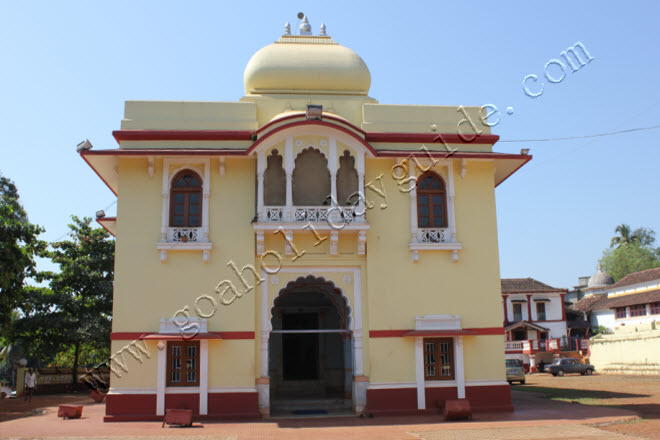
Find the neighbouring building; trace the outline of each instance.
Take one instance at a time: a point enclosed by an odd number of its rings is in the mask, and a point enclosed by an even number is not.
[[[591,322],[593,327],[599,329],[600,333],[591,339],[591,361],[598,371],[627,374],[647,374],[656,375],[660,374],[660,330],[657,323],[660,318],[660,268],[637,272],[629,275],[616,282],[603,287],[599,292],[603,292],[587,296],[574,306],[577,311],[581,311]]]
[[[593,276],[598,278],[594,283],[594,290],[574,305],[574,310],[584,313],[586,319],[590,321],[593,328],[602,329],[608,332],[612,332],[626,326],[630,327],[654,322],[660,318],[660,268],[646,270],[628,275],[615,283],[611,276],[602,271],[599,266],[599,271]]]
[[[106,421],[159,419],[168,408],[191,408],[199,418],[257,417],[293,411],[375,413],[435,413],[447,399],[468,398],[474,410],[512,410],[510,388],[505,380],[504,333],[499,313],[500,285],[494,188],[532,158],[526,154],[504,154],[491,151],[499,136],[491,134],[478,107],[380,104],[368,95],[372,77],[362,58],[325,34],[313,35],[305,18],[299,35],[285,34],[253,55],[244,72],[245,96],[237,102],[127,101],[121,128],[113,133],[119,149],[95,150],[81,145],[82,157],[117,196],[117,217],[99,220],[116,238],[111,388],[106,403]],[[547,296],[547,319],[534,319],[542,325],[555,314],[555,298]]]
[[[586,339],[568,337],[565,303],[566,289],[552,287],[531,278],[501,279],[502,300],[505,335],[505,354],[507,359],[520,359],[527,370],[535,373],[537,364],[551,362],[556,356],[583,355],[588,351],[588,343]]]

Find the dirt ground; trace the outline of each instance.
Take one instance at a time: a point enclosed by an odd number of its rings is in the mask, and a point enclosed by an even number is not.
[[[40,395],[34,396],[30,402],[26,402],[22,397],[14,399],[0,399],[0,422],[4,422],[10,420],[40,414],[41,408],[57,406],[60,404],[76,404],[80,405],[89,403],[90,399],[86,393],[81,394],[66,394]]]
[[[596,375],[591,376],[569,375],[562,377],[554,377],[548,374],[533,374],[527,376],[527,383],[523,386],[514,386],[513,390],[531,389],[533,387],[545,387],[560,390],[559,394],[583,404],[614,407],[631,410],[637,413],[643,419],[638,421],[598,427],[603,430],[650,439],[660,439],[660,377],[636,376]]]

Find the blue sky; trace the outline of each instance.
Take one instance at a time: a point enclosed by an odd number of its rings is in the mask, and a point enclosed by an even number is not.
[[[297,25],[296,13],[307,13],[315,34],[324,21],[329,35],[362,56],[373,74],[370,95],[385,104],[496,105],[502,112],[501,123],[493,129],[503,141],[576,136],[658,125],[656,114],[660,99],[660,68],[658,24],[660,3],[654,2],[555,2],[533,6],[528,2],[409,2],[391,3],[343,2],[290,2],[246,3],[142,1],[84,2],[0,2],[0,172],[15,181],[31,221],[46,227],[45,240],[61,239],[71,215],[88,216],[114,202],[114,196],[75,152],[76,144],[87,137],[97,149],[118,147],[110,133],[119,127],[125,99],[237,101],[243,94],[243,69],[253,53],[281,35],[285,21]],[[650,227],[660,233],[660,205],[657,198],[660,129],[621,135],[559,142],[497,143],[494,150],[511,153],[529,147],[535,159],[496,189],[502,277],[532,277],[559,287],[573,286],[579,276],[592,274],[618,223]],[[595,59],[557,84],[546,83],[543,94],[534,100],[523,93],[522,79],[529,74],[543,75],[546,63],[580,40]],[[514,107],[513,115],[505,114],[506,107]]]

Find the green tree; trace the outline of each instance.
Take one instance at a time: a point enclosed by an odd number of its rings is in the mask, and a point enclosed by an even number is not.
[[[632,243],[616,247],[606,249],[600,261],[603,270],[607,272],[617,281],[632,273],[653,268],[660,267],[660,253],[659,249],[653,248],[652,245],[644,245],[637,243]]]
[[[615,229],[615,236],[611,240],[610,247],[612,247],[639,243],[640,240],[638,236],[633,233],[629,225],[625,224],[619,224]]]
[[[13,182],[6,177],[0,176],[0,327],[3,343],[7,343],[6,336],[11,322],[12,312],[22,300],[24,280],[35,275],[36,269],[35,257],[40,255],[46,249],[46,243],[38,239],[39,234],[45,230],[37,225],[31,224],[23,207],[19,202],[19,197],[17,189]]]
[[[91,228],[91,218],[80,219],[74,216],[70,228],[69,239],[54,243],[48,255],[61,269],[56,273],[43,273],[37,278],[49,281],[49,287],[25,287],[24,303],[20,307],[23,317],[15,325],[16,336],[24,342],[24,348],[32,354],[51,359],[69,359],[73,368],[72,375],[76,384],[77,370],[82,356],[88,361],[87,353],[94,352],[97,360],[109,351],[109,339],[111,327],[113,281],[114,273],[114,242],[103,228]]]

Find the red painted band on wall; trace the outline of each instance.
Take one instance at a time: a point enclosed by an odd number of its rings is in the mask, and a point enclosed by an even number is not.
[[[411,332],[415,331],[411,329],[405,329],[401,330],[369,330],[369,337],[374,338],[406,337]],[[462,330],[472,335],[504,335],[504,327],[490,327],[488,328],[466,328]]]
[[[138,340],[148,336],[158,335],[158,333],[150,332],[112,332],[110,336],[110,340]],[[220,339],[244,339],[248,340],[255,339],[255,332],[251,331],[236,331],[232,332],[208,332],[216,336]]]
[[[488,134],[474,135],[462,135],[455,133],[366,133],[366,141],[371,142],[411,143],[440,143],[444,142],[452,144],[494,144],[501,138],[497,135]]]
[[[184,141],[252,141],[253,132],[245,130],[240,131],[220,130],[154,130],[132,129],[113,130],[113,136],[117,142],[126,141],[165,141],[169,140]]]

